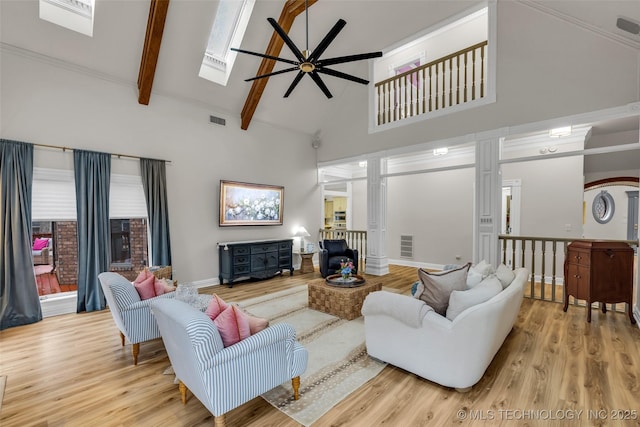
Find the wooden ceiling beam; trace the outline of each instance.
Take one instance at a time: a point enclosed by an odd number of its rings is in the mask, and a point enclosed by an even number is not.
[[[268,77],[263,79],[254,80],[241,113],[241,129],[247,130],[269,79]],[[278,23],[287,34],[297,16],[305,11],[305,0],[288,0],[285,4],[278,20]],[[278,57],[282,49],[284,42],[275,31],[274,31],[264,54]],[[272,72],[276,61],[264,58],[261,63],[256,74],[257,75],[267,74]],[[308,0],[308,6],[313,5],[318,0]]]
[[[139,104],[148,105],[152,89],[163,33],[166,18],[169,4],[169,0],[151,0],[146,32],[137,84],[139,91],[139,96],[138,100]]]

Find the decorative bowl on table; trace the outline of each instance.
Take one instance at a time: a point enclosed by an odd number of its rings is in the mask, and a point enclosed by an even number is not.
[[[340,274],[334,274],[326,277],[326,283],[331,286],[349,288],[357,287],[361,286],[365,284],[365,280],[362,276],[356,275],[352,275],[345,277]]]

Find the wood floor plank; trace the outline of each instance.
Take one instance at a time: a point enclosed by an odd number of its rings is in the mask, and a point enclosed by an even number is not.
[[[608,419],[587,419],[587,410],[640,410],[640,330],[622,313],[594,311],[591,324],[586,322],[584,307],[570,305],[566,314],[561,305],[524,298],[515,326],[481,380],[466,394],[438,385],[395,367],[389,366],[321,417],[313,427],[336,426],[474,426],[497,425],[511,426],[566,425],[557,420],[517,419],[515,410],[584,410],[577,425],[640,426],[640,412],[634,420],[619,422]],[[0,376],[7,376],[0,423],[3,427],[28,426],[211,426],[214,418],[193,395],[184,406],[172,375],[162,375],[169,363],[162,341],[158,339],[141,344],[138,367],[132,364],[131,345],[122,346],[110,313],[105,310],[100,312],[54,316],[32,325],[12,328],[0,332]],[[297,272],[267,280],[212,287],[201,291],[218,294],[227,301],[238,301],[293,287],[320,276],[318,272],[301,275]],[[297,423],[259,397],[227,413],[227,426],[276,426],[295,427]],[[381,277],[385,286],[407,294],[417,277],[416,268],[391,266],[389,275]]]

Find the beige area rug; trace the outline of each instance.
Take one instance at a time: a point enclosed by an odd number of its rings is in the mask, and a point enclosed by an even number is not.
[[[386,364],[369,357],[366,352],[364,333],[364,322],[362,317],[349,321],[331,315],[307,308],[307,285],[297,287],[248,300],[240,301],[238,305],[253,315],[269,319],[270,323],[289,323],[295,328],[298,341],[308,350],[309,356],[307,369],[301,376],[300,399],[295,402],[290,381],[262,395],[265,400],[304,426],[309,426],[338,403],[362,385],[380,373]]]

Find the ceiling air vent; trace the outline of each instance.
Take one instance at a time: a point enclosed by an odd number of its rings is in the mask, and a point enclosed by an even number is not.
[[[637,23],[629,19],[621,17],[620,16],[617,20],[616,25],[619,29],[623,30],[632,34],[637,35],[640,33],[640,25]]]
[[[413,235],[400,235],[400,258],[413,258]]]
[[[211,115],[210,116],[210,122],[216,124],[220,125],[225,126],[226,122],[226,120],[222,118]]]

